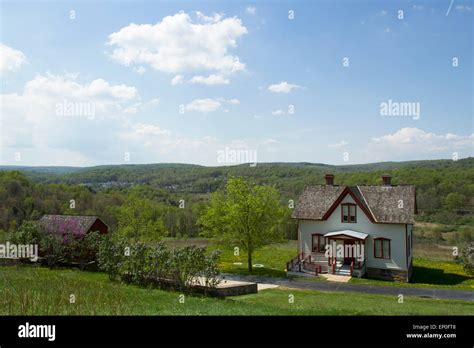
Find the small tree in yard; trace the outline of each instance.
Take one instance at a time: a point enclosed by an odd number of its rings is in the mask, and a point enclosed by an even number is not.
[[[219,242],[227,246],[237,246],[247,253],[248,271],[252,272],[252,256],[254,252],[262,247],[282,240],[284,235],[277,228],[284,216],[285,210],[281,204],[279,192],[274,187],[257,185],[248,182],[241,178],[230,178],[227,183],[225,192],[217,192],[212,195],[210,204],[199,220],[203,230],[203,235],[215,238]]]
[[[462,250],[462,259],[463,267],[467,274],[472,275],[474,275],[474,242],[469,242],[471,243],[466,244]]]

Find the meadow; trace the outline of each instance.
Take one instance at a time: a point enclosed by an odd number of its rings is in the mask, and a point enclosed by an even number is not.
[[[403,304],[398,302],[398,298],[393,296],[291,289],[282,287],[264,290],[256,294],[221,299],[186,295],[184,303],[179,302],[181,293],[141,287],[111,282],[105,273],[85,272],[73,269],[50,269],[42,267],[21,265],[17,266],[0,266],[0,315],[474,315],[474,302],[433,299],[406,296]],[[422,224],[415,227],[416,234],[414,247],[413,274],[410,284],[361,278],[351,278],[350,283],[380,286],[447,288],[465,290],[474,290],[474,279],[465,273],[461,264],[453,259],[452,246],[446,241],[430,235],[448,227]],[[297,242],[293,240],[266,246],[254,253],[252,262],[262,267],[254,267],[252,274],[248,271],[245,252],[238,252],[233,248],[224,248],[205,238],[165,238],[164,243],[171,247],[180,247],[188,245],[195,245],[222,250],[219,268],[224,273],[286,278],[285,263],[297,254]],[[327,281],[316,276],[313,281]],[[293,304],[289,302],[290,297],[295,299]],[[458,231],[440,233],[460,233]]]
[[[404,283],[363,278],[351,278],[350,283],[374,285],[418,287],[465,289],[474,289],[474,278],[465,273],[461,263],[453,259],[451,246],[439,245],[437,241],[428,239],[420,240],[415,239],[413,265],[413,273],[410,283]],[[172,240],[166,242],[175,245],[196,244],[209,247],[211,250],[218,249],[222,251],[219,267],[222,272],[227,273],[245,275],[253,275],[286,278],[286,263],[297,255],[297,241],[290,241],[266,246],[254,253],[252,263],[263,266],[254,268],[252,272],[248,271],[245,252],[235,256],[235,249],[214,245],[206,239],[183,239],[178,241]],[[433,250],[429,254],[427,250]]]
[[[180,300],[180,293],[140,287],[110,282],[105,274],[66,269],[58,270],[29,266],[1,266],[0,271],[0,315],[474,315],[474,302],[406,297],[403,303],[398,303],[398,298],[393,296],[332,292],[311,291],[281,288],[264,290],[256,294],[221,299],[195,296],[184,296],[184,302]],[[292,304],[290,298],[295,299]]]

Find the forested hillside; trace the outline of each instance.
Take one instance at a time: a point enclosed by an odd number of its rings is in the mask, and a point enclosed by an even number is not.
[[[219,167],[209,167],[181,164],[124,165],[83,168],[59,167],[14,167],[0,167],[0,230],[14,229],[25,220],[35,220],[45,213],[58,213],[98,215],[113,229],[118,225],[117,217],[126,213],[125,209],[133,210],[137,200],[142,201],[142,209],[150,210],[148,215],[162,220],[164,229],[171,236],[182,235],[197,236],[199,232],[196,222],[200,213],[207,203],[210,193],[223,188],[228,178],[232,176],[242,176],[253,179],[258,184],[275,185],[285,200],[296,199],[306,185],[323,184],[325,173],[335,173],[335,184],[359,185],[370,184],[380,184],[382,174],[391,173],[393,184],[412,184],[417,186],[418,220],[455,224],[468,224],[473,222],[472,216],[474,200],[474,157],[457,161],[444,160],[405,162],[399,163],[391,162],[362,165],[331,166],[322,164],[300,163],[265,163],[252,167],[246,165]],[[294,226],[288,218],[287,231],[288,235],[294,234]],[[74,208],[70,207],[74,199]]]

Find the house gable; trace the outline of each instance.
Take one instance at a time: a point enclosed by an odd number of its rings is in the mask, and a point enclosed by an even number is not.
[[[342,204],[352,203],[356,205],[367,217],[372,223],[376,222],[368,208],[365,204],[353,191],[350,187],[346,187],[344,190],[332,205],[327,212],[323,215],[322,220],[326,220],[337,210],[342,216]],[[345,200],[348,195],[353,199],[349,201]]]
[[[414,216],[417,212],[416,201],[416,192],[415,187],[410,185],[392,186],[347,186],[327,185],[307,186],[299,198],[292,217],[301,220],[317,220],[322,221],[326,220],[340,204],[343,199],[348,195],[352,197],[359,210],[365,213],[372,223],[389,224],[414,224]]]

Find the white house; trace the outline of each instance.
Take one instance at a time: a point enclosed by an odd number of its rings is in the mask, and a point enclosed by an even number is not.
[[[287,264],[287,272],[302,272],[311,274],[330,273],[352,276],[364,276],[386,279],[409,281],[412,273],[413,233],[414,216],[417,210],[415,185],[391,185],[391,175],[382,175],[382,186],[344,186],[334,185],[334,175],[325,175],[326,185],[306,187],[298,200],[292,217],[298,221],[298,255]]]

